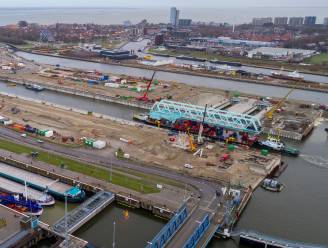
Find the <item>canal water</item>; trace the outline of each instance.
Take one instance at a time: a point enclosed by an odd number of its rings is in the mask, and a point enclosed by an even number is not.
[[[4,92],[26,97],[58,104],[66,106],[85,110],[95,112],[112,116],[123,119],[132,120],[133,114],[137,114],[146,111],[139,108],[132,107],[114,103],[107,103],[103,101],[95,100],[83,97],[68,95],[70,94],[58,93],[47,90],[41,92],[37,92],[30,90],[28,90],[24,87],[20,85],[14,86],[16,87],[9,86],[5,83],[0,81],[0,92]]]
[[[328,247],[328,234],[327,230],[328,214],[328,136],[324,129],[328,127],[328,121],[324,121],[320,126],[316,127],[309,137],[302,143],[295,142],[290,144],[299,148],[301,152],[300,156],[296,158],[290,157],[284,157],[284,161],[288,162],[288,167],[279,179],[286,186],[281,193],[274,193],[258,188],[255,192],[236,227],[237,229],[248,230],[252,230],[287,239],[302,242],[325,245]],[[218,247],[229,248],[236,247],[233,241],[224,242],[215,240],[210,243],[211,248]]]
[[[166,223],[163,219],[156,218],[148,212],[141,210],[135,210],[121,206],[114,203],[97,215],[90,221],[73,234],[74,235],[86,240],[96,248],[107,248],[112,247],[113,240],[114,220],[115,222],[115,239],[116,247],[144,247],[147,245],[147,241],[151,241],[152,239]],[[46,208],[41,218],[41,221],[51,224],[55,223],[60,218],[64,216],[64,202],[57,201],[55,207]],[[68,204],[68,212],[79,205],[76,204]],[[38,248],[46,248],[49,244],[46,242],[39,244]],[[128,216],[122,212],[128,211]]]
[[[216,88],[224,90],[237,91],[245,93],[264,96],[268,95],[272,97],[281,97],[287,94],[289,90],[288,88],[265,85],[227,80],[202,77],[190,75],[159,71],[156,75],[156,78],[160,80],[175,81],[195,86],[200,86],[212,88]],[[100,63],[83,61],[53,57],[49,56],[32,54],[24,52],[16,52],[17,55],[29,60],[33,60],[38,63],[54,65],[58,65],[85,70],[97,70],[106,73],[121,74],[138,77],[146,77],[151,78],[152,74],[150,70],[113,65],[104,64]],[[294,90],[289,98],[292,99],[316,102],[323,104],[328,104],[328,98],[326,93],[306,91],[304,90]]]

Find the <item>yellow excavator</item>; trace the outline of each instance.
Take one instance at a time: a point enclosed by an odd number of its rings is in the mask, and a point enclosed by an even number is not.
[[[269,120],[272,120],[273,118],[273,116],[274,112],[280,108],[281,108],[281,107],[285,101],[293,91],[294,90],[293,88],[281,99],[280,100],[277,104],[273,105],[270,110],[269,110],[265,113],[265,117]]]
[[[189,135],[189,150],[190,152],[194,152],[196,151],[196,147],[194,142],[193,137],[190,132],[188,127],[187,131],[188,137]]]

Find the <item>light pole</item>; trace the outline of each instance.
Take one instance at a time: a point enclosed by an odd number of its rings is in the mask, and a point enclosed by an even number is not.
[[[67,195],[66,193],[64,194],[65,198],[65,247],[67,248],[69,247],[68,240],[68,231],[67,216]]]
[[[115,248],[116,245],[115,240],[115,233],[116,229],[115,231],[116,227],[115,220],[113,223],[113,239],[112,248]]]
[[[110,158],[110,183],[112,183],[112,158]]]

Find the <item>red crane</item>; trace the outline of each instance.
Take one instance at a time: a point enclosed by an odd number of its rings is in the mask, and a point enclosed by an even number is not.
[[[145,102],[149,101],[149,100],[148,96],[147,96],[151,85],[153,81],[154,77],[156,73],[156,71],[154,71],[150,81],[149,81],[146,91],[143,96],[137,97],[135,98],[140,101],[145,101]]]

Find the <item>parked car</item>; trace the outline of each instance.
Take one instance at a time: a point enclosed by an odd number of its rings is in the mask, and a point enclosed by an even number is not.
[[[184,167],[188,169],[193,169],[193,166],[189,164],[185,164]]]

